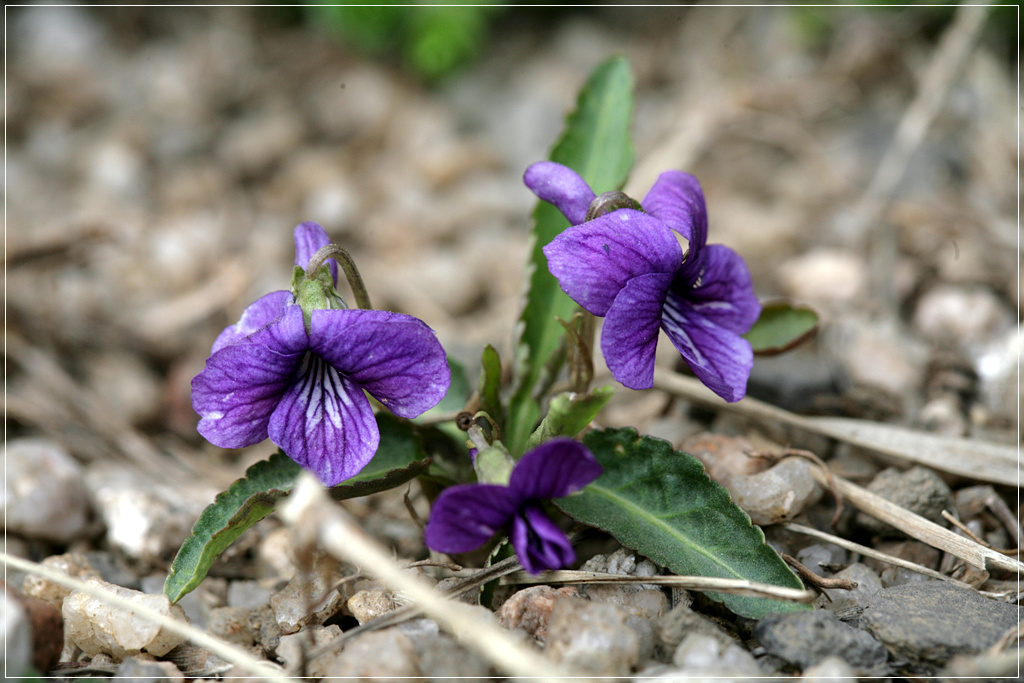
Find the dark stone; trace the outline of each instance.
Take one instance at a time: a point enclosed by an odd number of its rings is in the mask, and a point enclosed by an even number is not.
[[[906,471],[902,472],[895,468],[888,468],[879,473],[867,487],[872,492],[935,523],[945,526],[945,522],[941,515],[942,509],[952,509],[953,497],[950,488],[933,470],[920,466],[915,466]],[[890,536],[903,536],[898,530],[862,512],[857,518],[857,522],[872,533]]]
[[[895,655],[929,674],[956,655],[978,653],[993,645],[1001,635],[1021,620],[1020,607],[986,598],[973,591],[940,581],[900,585],[885,589],[871,596],[861,616],[861,626],[869,631]]]
[[[885,647],[865,632],[849,626],[828,611],[816,611],[769,615],[760,622],[755,630],[755,635],[767,652],[801,668],[807,668],[832,655],[837,655],[857,670],[866,671],[886,663],[887,655]]]

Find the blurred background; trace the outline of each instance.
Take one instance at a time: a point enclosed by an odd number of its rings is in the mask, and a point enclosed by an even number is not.
[[[227,452],[198,437],[188,391],[217,334],[254,299],[290,283],[293,226],[315,220],[355,255],[376,307],[417,315],[437,330],[444,347],[474,375],[483,343],[495,344],[507,361],[520,300],[534,198],[520,180],[526,165],[546,157],[589,72],[612,52],[628,56],[636,76],[636,171],[626,190],[640,199],[660,171],[676,167],[699,176],[708,198],[711,242],[726,243],[746,258],[761,298],[787,297],[817,308],[824,322],[817,340],[793,354],[758,361],[750,392],[791,409],[885,420],[940,432],[1016,443],[1020,341],[1015,8],[1000,5],[974,14],[950,7],[674,7],[559,9],[502,7],[20,7],[6,8],[6,490],[9,551],[39,558],[66,547],[105,547],[138,563],[164,568],[203,506],[271,446]],[[644,428],[658,419],[664,397],[620,390],[606,421]],[[407,521],[377,526],[403,553],[422,554],[418,530]],[[660,432],[676,441],[689,429],[682,418]],[[663,347],[661,363],[672,365],[674,354]]]

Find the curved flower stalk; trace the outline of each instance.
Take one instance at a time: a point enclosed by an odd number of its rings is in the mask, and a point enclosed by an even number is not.
[[[663,172],[642,202],[642,210],[624,208],[617,198],[603,215],[600,207],[608,202],[597,196],[580,176],[567,167],[553,162],[538,162],[527,168],[523,181],[538,197],[555,205],[573,224],[543,249],[550,269],[565,293],[590,313],[605,318],[601,336],[602,353],[614,378],[632,390],[652,387],[659,327],[665,333],[699,379],[714,392],[729,402],[743,398],[753,363],[752,346],[740,336],[749,330],[760,314],[760,305],[753,291],[749,271],[741,257],[724,245],[707,245],[707,212],[703,193],[696,178],[680,171]],[[685,256],[672,231],[689,241],[689,252]]]
[[[436,551],[455,554],[471,551],[481,546],[498,531],[505,530],[523,566],[532,575],[544,570],[564,568],[575,560],[575,553],[567,537],[542,509],[541,503],[546,500],[564,497],[580,490],[600,476],[602,468],[587,448],[580,443],[569,439],[561,438],[549,441],[526,453],[514,466],[507,484],[477,483],[453,486],[445,489],[435,501],[424,534],[426,546]]]
[[[413,418],[437,404],[445,396],[451,380],[445,354],[432,329],[415,317],[378,310],[347,309],[336,291],[337,267],[333,262],[308,275],[301,271],[319,249],[330,243],[325,231],[317,223],[307,222],[294,228],[297,274],[295,290],[271,292],[249,306],[236,324],[225,329],[216,339],[205,367],[192,381],[192,405],[201,418],[197,429],[210,443],[227,448],[241,448],[268,438],[301,466],[316,473],[324,484],[331,487],[357,474],[375,454],[380,436],[367,393],[400,417]],[[297,301],[320,301],[325,308],[300,305]],[[304,296],[302,290],[320,289],[316,296]]]

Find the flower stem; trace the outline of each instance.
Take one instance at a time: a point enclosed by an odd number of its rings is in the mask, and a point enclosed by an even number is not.
[[[354,261],[349,253],[343,248],[334,244],[328,244],[314,253],[305,271],[308,279],[313,280],[324,263],[331,258],[335,259],[340,265],[349,284],[358,307],[362,309],[372,309],[368,293]]]

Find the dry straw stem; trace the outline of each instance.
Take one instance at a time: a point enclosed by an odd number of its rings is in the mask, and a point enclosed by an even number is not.
[[[679,588],[688,590],[709,591],[806,603],[812,602],[816,596],[813,591],[793,589],[744,580],[691,576],[628,576],[599,572],[568,570],[545,572],[534,576],[522,571],[512,574],[502,579],[501,584],[647,584]]]
[[[375,575],[390,588],[407,596],[427,614],[464,643],[480,652],[498,668],[511,676],[552,681],[564,676],[556,664],[516,641],[505,631],[487,619],[469,605],[446,598],[428,584],[406,572],[404,566],[393,559],[390,552],[364,533],[344,510],[330,502],[322,488],[312,475],[304,473],[280,514],[296,532],[298,537],[313,542],[338,559],[362,567],[365,572]]]
[[[283,675],[266,662],[258,660],[240,648],[225,642],[185,622],[177,620],[143,605],[128,600],[106,589],[72,578],[39,564],[0,552],[4,565],[30,574],[37,575],[63,586],[86,593],[105,602],[129,611],[142,618],[157,624],[168,631],[181,635],[195,644],[206,648],[230,663],[265,680],[280,683],[294,683],[295,679]]]
[[[859,510],[902,531],[909,536],[951,554],[976,567],[986,570],[995,567],[1024,575],[1024,563],[1009,557],[965,537],[959,535],[841,477],[832,477],[833,483],[846,500]],[[824,471],[819,466],[812,466],[811,471],[816,480],[824,486],[828,480]]]
[[[1019,486],[1019,466],[1016,449],[1010,446],[978,440],[946,437],[891,425],[846,418],[804,417],[749,397],[734,403],[727,403],[696,380],[661,368],[655,368],[654,388],[720,410],[726,410],[766,424],[779,423],[819,434],[904,461],[917,463],[967,478],[1010,486]]]
[[[794,523],[786,523],[785,528],[790,531],[818,538],[853,552],[884,562],[916,572],[929,577],[955,584],[961,587],[975,590],[968,584],[916,563],[905,560],[826,532]]]

